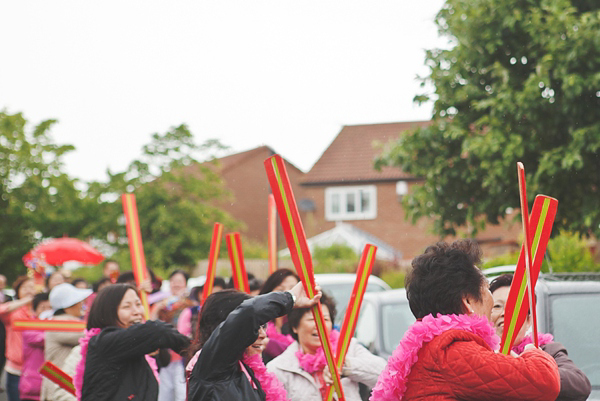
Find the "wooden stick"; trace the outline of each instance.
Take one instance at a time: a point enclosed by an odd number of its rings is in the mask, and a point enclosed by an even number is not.
[[[531,244],[532,246],[529,227],[529,216],[526,192],[525,170],[522,163],[518,161],[517,166],[520,197],[522,223],[524,235],[525,264],[527,281],[527,286],[529,298],[529,303],[532,316],[533,340],[535,347],[538,347],[537,319],[535,299],[535,287],[532,287],[532,269],[531,265],[532,261],[531,254]]]
[[[86,327],[86,323],[82,321],[62,320],[50,320],[28,319],[21,320],[15,320],[12,324],[12,329],[15,331],[25,331],[29,330],[42,331],[77,332],[82,332]]]
[[[269,193],[268,200],[268,236],[269,270],[269,274],[274,273],[277,269],[277,214],[275,200],[273,195]]]
[[[147,280],[149,276],[147,271],[145,257],[143,247],[135,196],[134,194],[123,194],[122,199],[123,207],[126,220],[126,225],[130,251],[132,262],[132,268],[137,286],[139,287],[143,281]],[[139,290],[140,296],[144,309],[145,319],[149,319],[149,307],[145,291]]]
[[[529,292],[527,288],[527,280],[525,266],[525,254],[524,247],[522,247],[505,307],[504,326],[500,350],[504,354],[509,354],[515,339],[527,317],[529,309]],[[529,222],[530,232],[534,233],[532,245],[533,255],[533,262],[531,271],[533,280],[532,285],[534,289],[540,271],[556,214],[558,203],[556,199],[543,195],[538,195],[534,202]]]
[[[217,264],[220,248],[223,229],[223,225],[217,222],[214,225],[209,254],[208,265],[206,276],[206,281],[203,288],[202,303],[206,300],[208,296],[212,293],[216,271]]]
[[[75,396],[75,388],[73,383],[73,379],[63,371],[51,362],[45,361],[42,365],[40,369],[40,374]]]
[[[345,314],[338,341],[336,353],[336,366],[339,371],[342,370],[349,345],[355,331],[362,302],[368,284],[368,280],[374,264],[377,247],[367,243],[362,253],[356,275],[356,279]],[[332,401],[334,391],[333,387],[329,387],[327,394],[327,401]]]
[[[293,262],[308,297],[313,298],[316,293],[312,260],[301,221],[283,159],[277,154],[264,161],[268,178],[276,203],[285,236]],[[312,309],[317,328],[318,334],[322,344],[328,367],[332,375],[335,390],[340,400],[345,401],[339,373],[336,368],[322,311],[320,301]]]
[[[237,290],[247,293],[250,293],[248,278],[244,262],[242,247],[240,234],[238,233],[226,234],[226,241],[230,260],[232,268],[232,276],[234,281],[234,285]]]

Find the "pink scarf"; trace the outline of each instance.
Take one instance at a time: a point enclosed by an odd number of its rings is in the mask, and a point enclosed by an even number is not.
[[[240,367],[246,374],[249,381],[251,381],[251,378],[245,369],[241,362],[243,361],[254,373],[262,388],[266,395],[266,401],[288,401],[287,394],[284,387],[273,373],[268,372],[260,354],[249,356],[245,353],[239,363]],[[188,380],[202,350],[198,350],[186,367],[186,376]]]
[[[249,356],[245,353],[242,360],[254,373],[266,395],[266,401],[286,401],[288,400],[285,388],[273,373],[268,372],[260,354],[256,354]]]
[[[286,335],[279,332],[276,327],[274,322],[268,322],[267,327],[266,334],[269,339],[277,341],[285,346],[288,346],[295,341],[294,340],[291,335]]]
[[[319,347],[315,354],[305,354],[300,348],[295,354],[298,359],[300,367],[305,371],[311,374],[322,371],[326,365],[326,360],[323,349],[322,347]],[[329,335],[330,344],[333,350],[336,350],[339,337],[339,332],[336,330],[332,330]]]
[[[449,330],[463,330],[474,334],[480,337],[495,351],[499,348],[500,339],[496,334],[494,329],[485,317],[464,315],[443,315],[439,314],[435,318],[431,314],[426,316],[420,321],[415,322],[404,335],[398,346],[389,359],[386,367],[380,376],[369,401],[398,401],[402,399],[406,389],[406,380],[418,358],[418,353],[424,344],[431,341],[437,336]]]
[[[89,329],[84,331],[84,336],[78,340],[81,347],[81,358],[77,365],[73,380],[77,401],[81,400],[82,394],[83,381],[88,347],[90,339],[97,335],[102,331],[98,328]],[[155,359],[145,354],[145,358],[152,370],[157,382],[159,381],[158,368]]]
[[[524,350],[525,346],[533,343],[533,336],[534,335],[530,334],[525,336],[519,345],[513,346],[512,351],[520,355]],[[538,342],[539,346],[545,345],[552,342],[553,338],[552,334],[538,333]]]

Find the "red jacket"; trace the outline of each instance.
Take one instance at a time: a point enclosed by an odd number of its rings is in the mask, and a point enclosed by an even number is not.
[[[560,382],[558,368],[553,358],[541,350],[527,351],[517,358],[496,353],[485,342],[481,337],[463,330],[448,330],[424,345],[418,353],[418,358],[407,378],[404,400],[423,399],[440,401],[449,400],[555,400],[559,394]]]

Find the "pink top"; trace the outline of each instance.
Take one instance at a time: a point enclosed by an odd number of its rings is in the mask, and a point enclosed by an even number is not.
[[[177,325],[177,330],[182,334],[188,336],[186,337],[191,337],[192,331],[191,325],[191,321],[192,315],[191,308],[185,308],[181,313],[178,320]]]
[[[31,319],[34,317],[28,304],[11,312],[8,311],[8,304],[0,304],[0,320],[4,323],[6,330],[6,368],[7,372],[20,376],[22,367],[23,356],[22,333],[13,331],[12,328],[12,321],[16,320]]]

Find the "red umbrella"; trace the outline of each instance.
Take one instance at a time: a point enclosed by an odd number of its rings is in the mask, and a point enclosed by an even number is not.
[[[102,254],[86,242],[73,238],[65,238],[48,239],[35,247],[23,257],[24,264],[33,259],[43,260],[46,263],[53,266],[58,266],[67,261],[77,261],[86,264],[98,264],[105,258]]]

